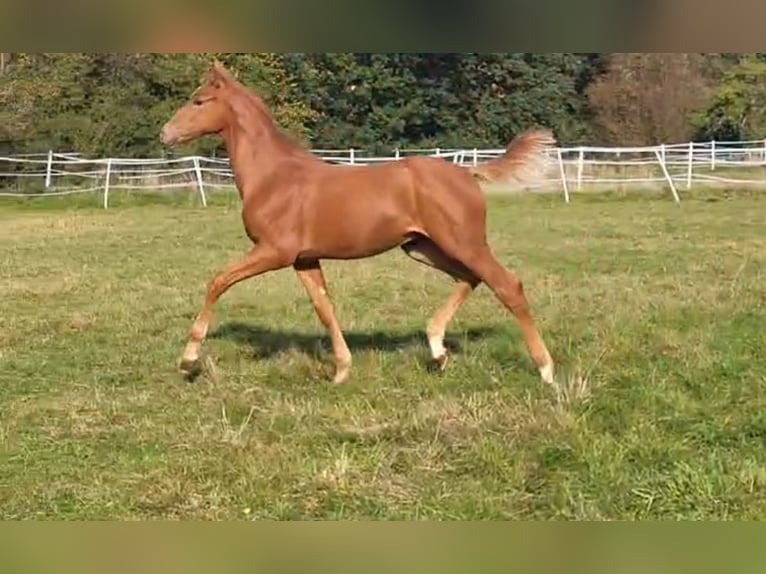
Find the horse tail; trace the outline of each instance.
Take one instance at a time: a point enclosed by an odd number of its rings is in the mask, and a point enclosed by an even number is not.
[[[515,138],[508,144],[504,153],[500,156],[468,168],[471,174],[480,182],[525,185],[536,183],[543,178],[551,163],[551,159],[547,152],[557,144],[551,131],[546,129],[528,130]]]

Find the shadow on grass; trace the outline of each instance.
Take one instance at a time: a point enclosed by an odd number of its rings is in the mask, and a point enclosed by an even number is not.
[[[268,358],[289,349],[296,349],[304,353],[313,355],[322,349],[330,349],[330,339],[328,333],[309,333],[269,328],[237,322],[221,324],[208,338],[215,339],[224,339],[251,346],[255,357],[261,359]],[[360,351],[373,351],[392,352],[417,345],[427,349],[427,338],[423,329],[403,332],[377,330],[369,332],[358,332],[352,331],[344,332],[344,336],[351,352]],[[445,345],[450,353],[457,354],[462,352],[460,340],[474,341],[499,332],[496,327],[489,326],[469,329],[446,336]]]

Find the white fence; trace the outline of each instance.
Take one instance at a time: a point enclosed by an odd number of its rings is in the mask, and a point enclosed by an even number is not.
[[[766,139],[740,142],[702,142],[644,147],[563,147],[552,150],[551,158],[553,165],[548,178],[528,191],[561,190],[566,203],[570,201],[571,194],[605,187],[611,188],[666,186],[675,202],[680,201],[679,189],[689,189],[694,185],[757,186],[766,184]],[[203,205],[207,205],[207,194],[217,189],[234,187],[233,177],[227,158],[192,157],[139,159],[110,158],[98,159],[83,158],[77,153],[50,153],[0,157],[0,197],[42,197],[97,192],[103,194],[103,205],[107,209],[111,190],[160,190],[191,187],[198,192]],[[504,149],[436,149],[396,150],[392,155],[372,157],[360,150],[313,150],[321,159],[338,164],[359,165],[399,160],[410,155],[430,155],[462,165],[470,165],[500,155]]]

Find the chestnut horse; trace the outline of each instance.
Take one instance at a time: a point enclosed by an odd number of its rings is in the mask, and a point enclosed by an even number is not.
[[[443,342],[446,328],[461,305],[480,283],[485,283],[518,321],[529,354],[544,382],[553,382],[554,368],[548,349],[534,324],[520,279],[497,261],[487,243],[485,196],[478,182],[532,182],[541,175],[546,162],[543,151],[555,143],[549,130],[528,131],[511,142],[502,156],[468,168],[434,157],[412,157],[376,165],[346,166],[326,163],[282,133],[261,98],[242,84],[220,63],[215,62],[190,102],[180,108],[161,130],[161,141],[167,145],[181,144],[204,135],[218,134],[226,145],[242,206],[244,229],[254,245],[243,259],[221,270],[210,282],[204,302],[191,330],[179,369],[187,376],[198,370],[200,346],[206,336],[214,305],[227,290],[242,280],[291,266],[296,272],[331,338],[335,364],[334,382],[341,383],[348,379],[352,358],[334,311],[319,260],[350,260],[374,256],[400,246],[410,258],[448,274],[455,281],[454,292],[427,324],[426,333],[433,361],[443,370],[448,358]]]

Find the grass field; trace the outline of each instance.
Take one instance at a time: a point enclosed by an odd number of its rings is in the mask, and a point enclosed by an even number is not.
[[[656,194],[575,196],[569,206],[559,196],[490,198],[490,239],[500,260],[520,273],[538,322],[559,368],[556,387],[542,385],[526,354],[517,326],[486,287],[481,287],[459,312],[446,338],[455,353],[444,375],[429,372],[424,325],[452,288],[448,279],[396,252],[363,262],[325,262],[325,273],[355,361],[349,384],[334,388],[329,343],[296,276],[285,270],[235,286],[221,301],[205,349],[214,367],[193,384],[177,375],[177,362],[210,277],[247,248],[234,195],[213,199],[208,209],[197,207],[196,196],[163,202],[115,197],[108,212],[98,208],[99,199],[2,203],[0,216],[0,519],[274,518],[475,519],[766,519],[766,254],[766,195],[717,192],[687,194],[677,207],[664,190]]]

